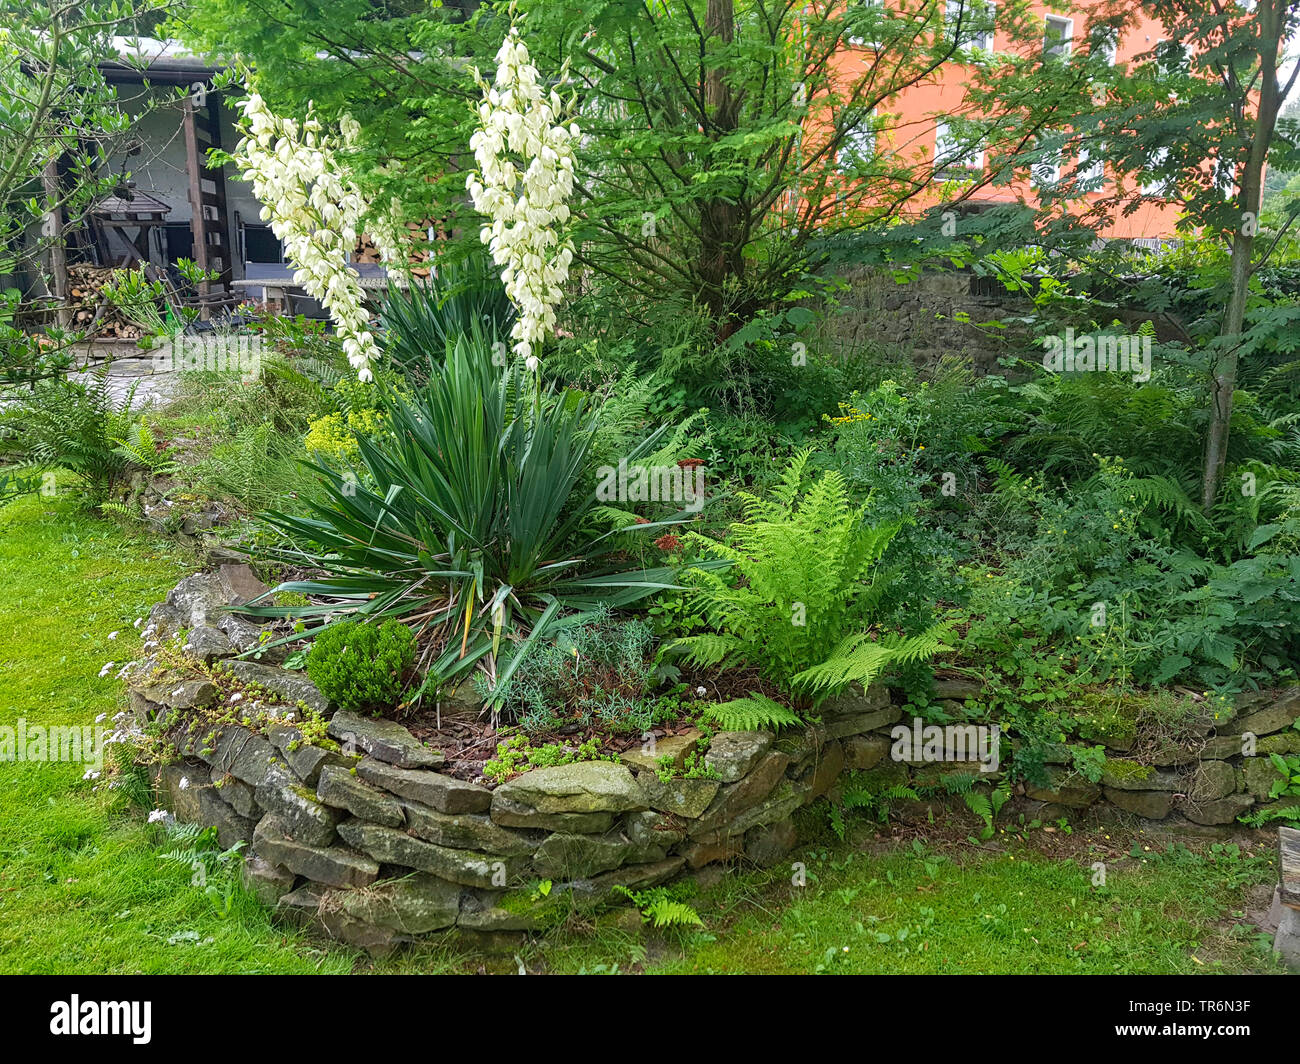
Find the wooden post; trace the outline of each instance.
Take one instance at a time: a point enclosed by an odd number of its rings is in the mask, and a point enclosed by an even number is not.
[[[52,276],[53,294],[56,301],[56,321],[60,328],[68,328],[71,324],[71,310],[68,304],[68,280],[66,251],[57,160],[52,158],[47,164],[42,174],[44,190],[51,208],[46,215],[46,221],[43,231],[49,242],[50,267]]]
[[[185,99],[183,114],[183,131],[185,146],[189,195],[192,211],[191,223],[194,261],[200,270],[206,272],[210,266],[206,238],[206,226],[203,211],[201,176],[202,163],[199,151],[193,95]],[[198,285],[200,304],[200,315],[203,320],[208,320],[212,314],[209,304],[209,283],[204,281]]]
[[[1285,827],[1279,827],[1279,866],[1282,903],[1296,909],[1300,909],[1300,831]]]

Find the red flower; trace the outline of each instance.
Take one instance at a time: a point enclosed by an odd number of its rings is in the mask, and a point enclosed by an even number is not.
[[[675,551],[681,549],[681,542],[679,538],[671,534],[666,534],[653,541],[654,545],[661,550],[667,552]]]
[[[677,463],[679,467],[685,470],[690,470],[705,464],[705,460],[692,458],[679,460]]]
[[[648,519],[642,516],[635,516],[635,523],[640,524],[649,524],[650,522]]]

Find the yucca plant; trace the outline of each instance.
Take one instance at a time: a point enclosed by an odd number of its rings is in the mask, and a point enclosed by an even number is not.
[[[686,576],[715,632],[677,639],[673,645],[697,666],[742,666],[754,668],[786,694],[799,712],[808,712],[854,683],[869,684],[887,667],[922,660],[943,649],[944,628],[938,625],[908,639],[874,628],[871,616],[888,579],[877,566],[898,525],[874,527],[868,523],[868,505],[851,507],[843,476],[832,470],[804,487],[808,449],[795,456],[769,500],[741,492],[745,517],[730,527],[725,543],[692,532],[688,537],[706,555],[731,562],[728,571],[695,570]],[[779,727],[797,722],[798,714],[761,694],[715,706],[714,714],[725,727]]]
[[[391,284],[380,316],[385,335],[385,353],[392,366],[402,372],[422,375],[429,370],[429,357],[437,358],[461,337],[478,335],[490,345],[499,341],[507,343],[516,312],[499,277],[489,262],[478,257],[459,263],[442,263],[437,265],[433,276],[425,280],[412,279],[404,289]]]
[[[616,609],[672,584],[670,569],[639,566],[624,556],[628,532],[589,533],[594,493],[574,493],[583,475],[597,416],[581,397],[549,391],[538,396],[533,379],[517,366],[503,371],[492,365],[492,352],[482,339],[463,336],[449,347],[446,360],[423,386],[404,396],[385,389],[381,403],[387,431],[360,439],[355,465],[336,467],[307,462],[323,483],[323,501],[309,503],[308,517],[272,512],[265,517],[290,543],[262,551],[268,559],[327,573],[319,578],[283,583],[275,591],[297,591],[324,601],[315,607],[253,607],[248,611],[268,616],[399,618],[414,627],[422,642],[423,691],[458,680],[477,664],[488,674],[490,691],[504,691],[515,663],[524,659],[529,645],[557,623],[575,623],[602,604]],[[498,677],[496,664],[504,639],[519,644]],[[636,533],[653,536],[668,521],[637,526]],[[633,458],[654,445],[657,432],[635,447]]]

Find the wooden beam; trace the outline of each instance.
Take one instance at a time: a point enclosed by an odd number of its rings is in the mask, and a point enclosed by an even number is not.
[[[202,163],[196,129],[193,95],[185,97],[183,113],[183,132],[186,154],[186,169],[192,213],[191,224],[194,260],[199,269],[205,272],[209,269],[207,248],[202,185]],[[200,315],[203,320],[209,320],[211,313],[209,302],[209,284],[205,281],[199,283]]]
[[[47,213],[43,232],[49,242],[49,252],[53,291],[56,302],[56,320],[60,328],[68,328],[72,322],[72,314],[68,302],[68,281],[66,248],[57,160],[52,158],[44,169],[42,177],[45,194],[51,208]]]
[[[1293,908],[1300,909],[1300,831],[1285,827],[1279,827],[1279,859],[1281,891],[1281,902]]]

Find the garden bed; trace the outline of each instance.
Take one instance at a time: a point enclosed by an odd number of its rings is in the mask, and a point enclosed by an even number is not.
[[[216,828],[222,847],[246,846],[245,882],[279,912],[318,924],[333,936],[378,953],[429,934],[455,931],[486,947],[508,946],[514,937],[544,929],[578,911],[616,905],[711,863],[743,861],[766,866],[782,859],[797,842],[794,813],[829,794],[832,809],[897,801],[939,809],[987,791],[1005,778],[972,748],[898,754],[895,726],[918,727],[883,687],[857,688],[824,704],[815,723],[789,730],[703,733],[683,721],[656,728],[652,746],[641,737],[605,735],[582,753],[582,735],[569,735],[568,760],[494,778],[482,770],[502,735],[469,698],[412,714],[401,722],[336,710],[303,673],[247,658],[266,643],[257,624],[229,610],[267,591],[249,567],[230,563],[187,579],[152,611],[144,633],[153,656],[130,668],[131,706],[148,745],[166,752],[156,774],[164,804],[178,819]],[[1284,745],[1300,708],[1300,691],[1252,694],[1190,726],[1200,739],[1142,763],[1124,756],[1134,737],[1112,722],[1103,739],[1112,745],[1095,781],[1086,778],[1067,747],[1048,755],[1043,785],[1017,784],[1015,799],[1044,821],[1106,803],[1138,817],[1220,827],[1266,800],[1271,782],[1268,757],[1241,757],[1244,732],[1261,744]],[[936,680],[935,698],[958,704],[981,693],[969,679]],[[688,755],[703,755],[688,771]]]

